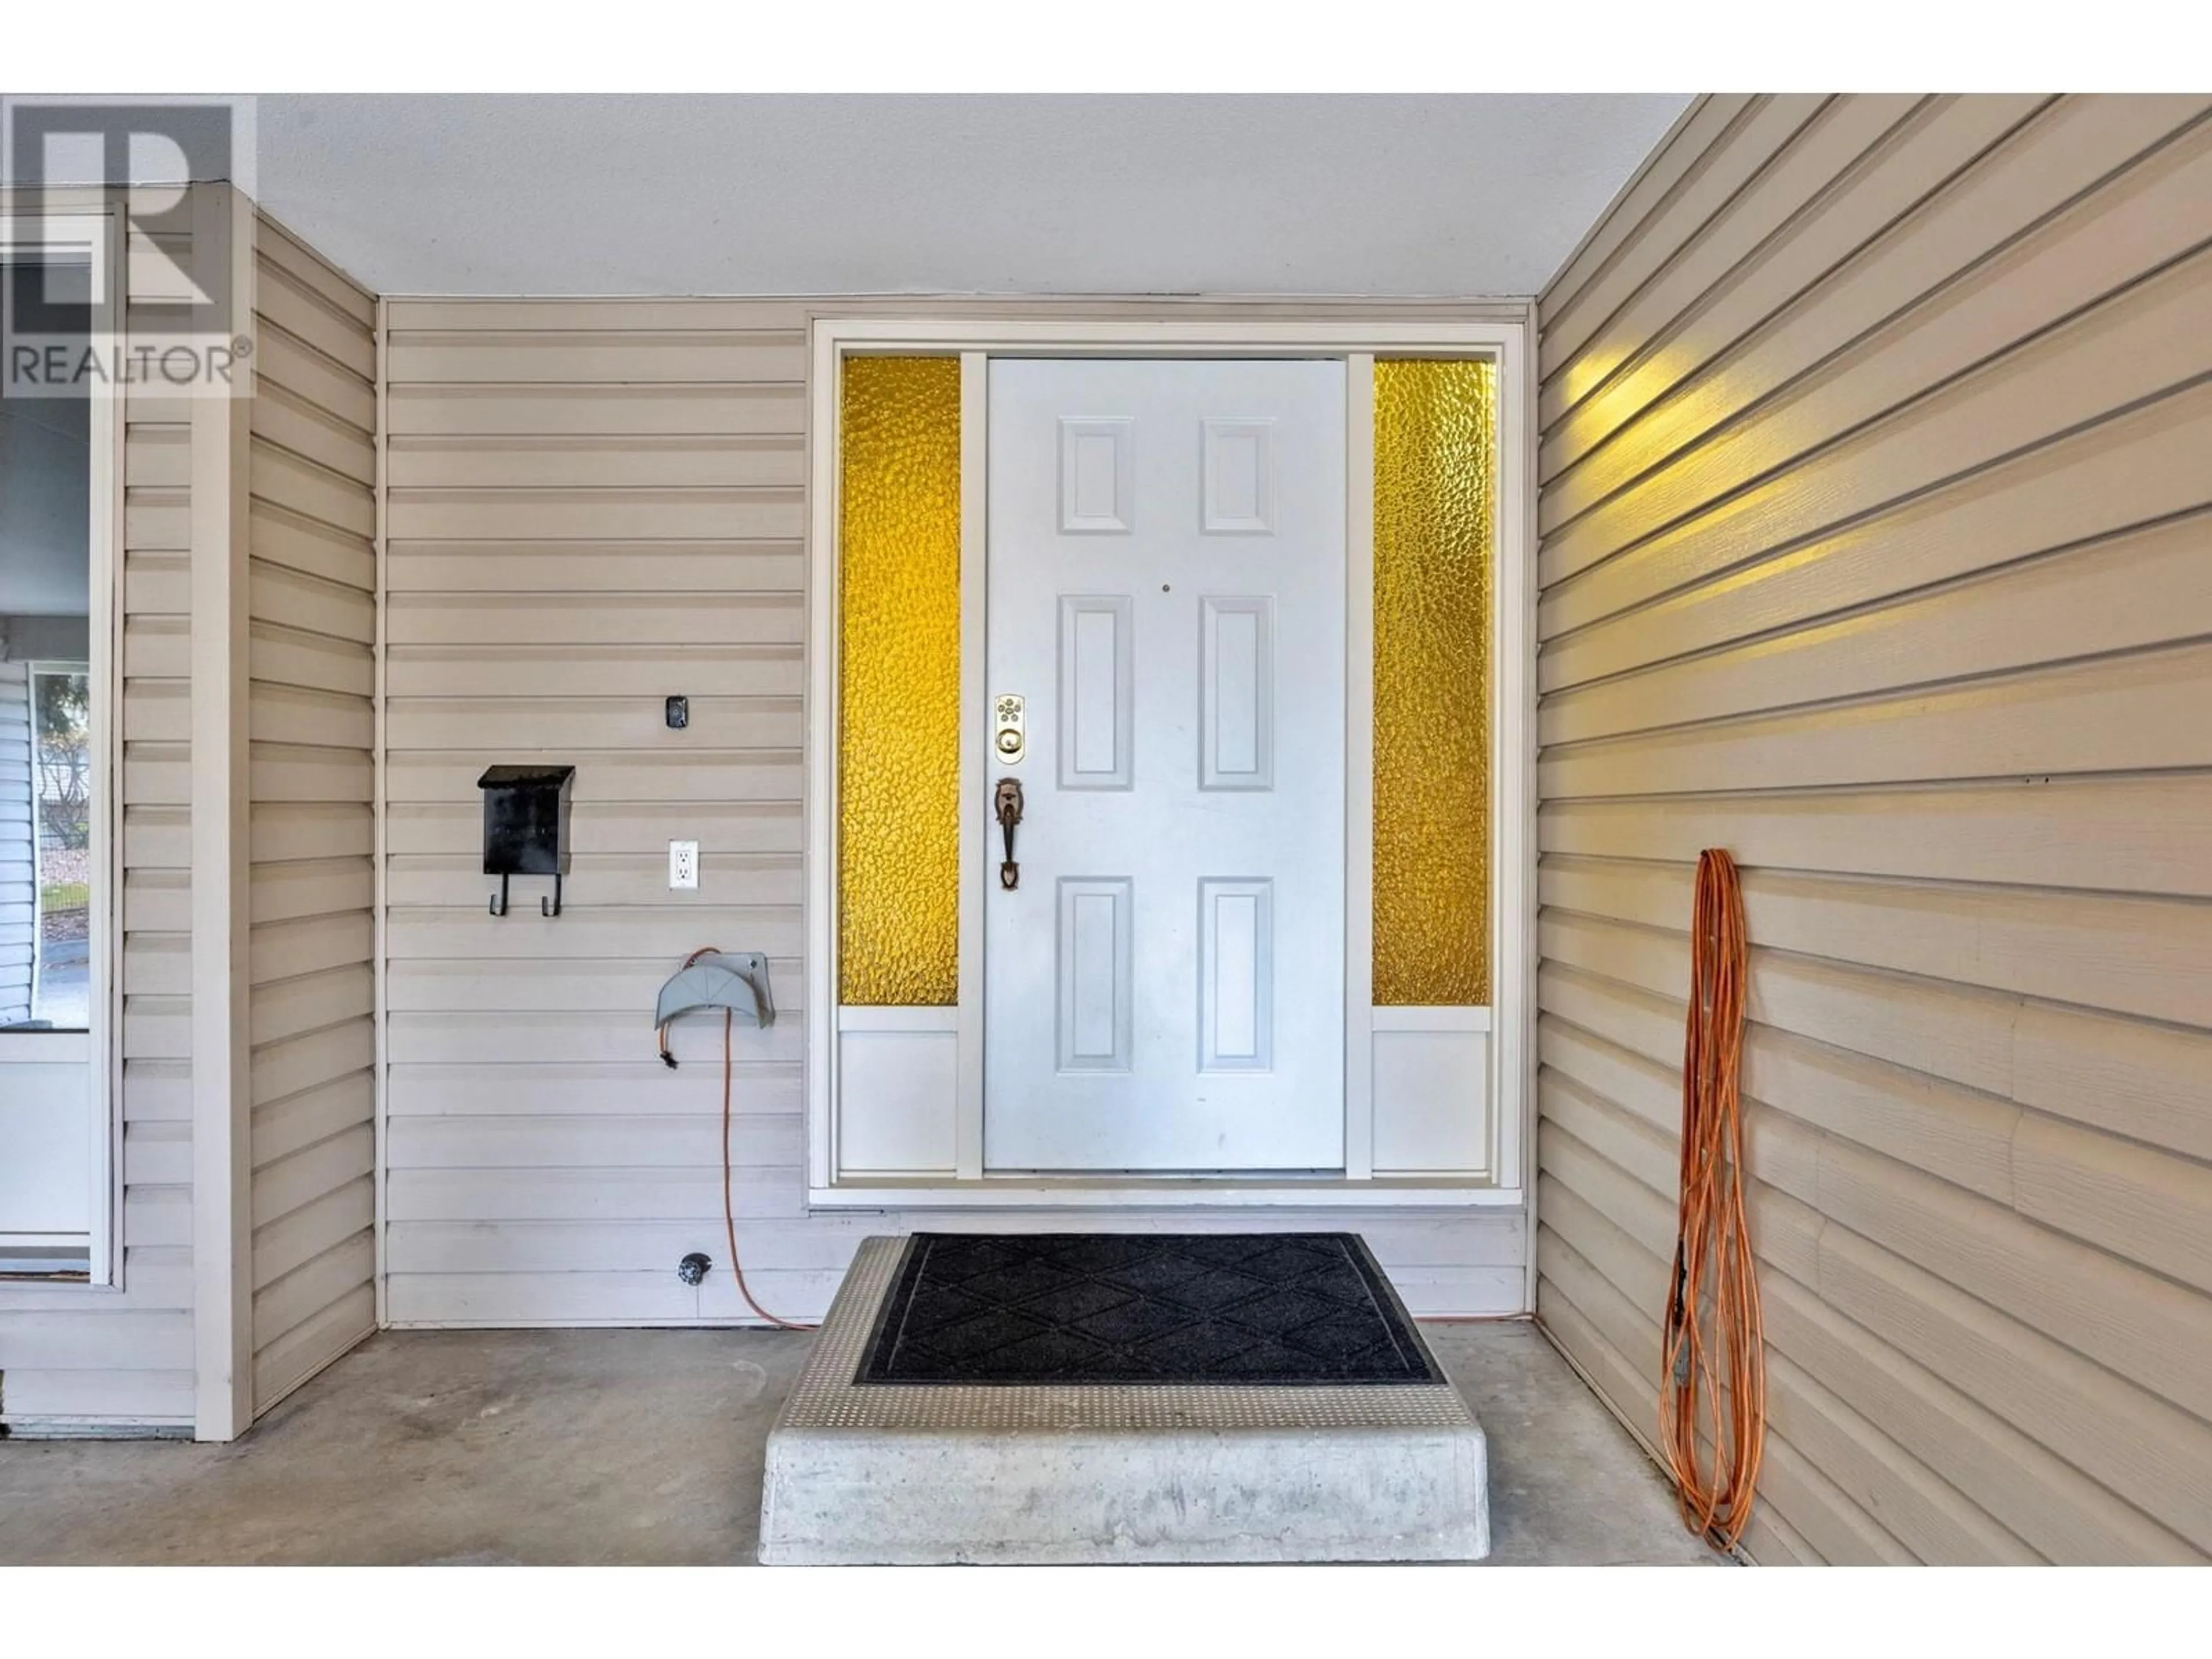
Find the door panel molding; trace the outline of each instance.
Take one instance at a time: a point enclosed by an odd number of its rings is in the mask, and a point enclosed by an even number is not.
[[[1267,1072],[1273,1064],[1273,984],[1275,970],[1273,921],[1273,880],[1204,878],[1199,883],[1200,1071],[1204,1072]]]
[[[1133,605],[1128,595],[1064,595],[1060,601],[1057,771],[1061,791],[1127,790],[1133,782],[1134,656]]]
[[[1275,716],[1274,605],[1271,596],[1208,596],[1201,599],[1199,732],[1200,743],[1199,786],[1201,790],[1268,792],[1274,785]]]
[[[1132,878],[1060,878],[1056,884],[1055,980],[1056,999],[1055,1059],[1061,1073],[1127,1073],[1131,1069],[1133,988],[1132,933],[1135,894]]]
[[[1273,419],[1213,418],[1203,422],[1203,487],[1201,528],[1208,535],[1269,535],[1273,531]]]

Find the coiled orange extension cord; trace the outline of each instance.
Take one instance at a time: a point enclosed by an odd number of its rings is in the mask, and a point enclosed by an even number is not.
[[[1692,975],[1683,1074],[1683,1125],[1677,1249],[1664,1328],[1661,1433],[1685,1525],[1722,1549],[1734,1548],[1752,1512],[1763,1448],[1765,1392],[1762,1316],[1745,1212],[1740,1073],[1747,977],[1747,940],[1738,869],[1726,851],[1707,848],[1698,858],[1692,927]],[[1700,1469],[1698,1442],[1709,1437],[1714,1459],[1710,1477]]]

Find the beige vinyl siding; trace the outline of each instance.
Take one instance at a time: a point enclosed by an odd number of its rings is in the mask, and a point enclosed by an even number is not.
[[[36,925],[36,867],[28,664],[8,659],[6,639],[0,635],[0,1027],[28,1018]]]
[[[189,403],[134,388],[125,398],[124,515],[121,528],[121,951],[122,1284],[120,1291],[0,1285],[0,1422],[25,1429],[60,1423],[98,1428],[190,1428],[195,1408],[191,1246],[190,799],[191,428]],[[161,267],[134,258],[129,280],[132,301],[163,297]]]
[[[258,378],[252,418],[249,535],[251,1042],[253,1404],[260,1413],[374,1329],[374,653],[375,642],[375,311],[371,297],[265,216],[257,240]]]
[[[2212,126],[2201,98],[1711,98],[1696,106],[1540,301],[1539,1317],[1633,1430],[1650,1438],[1674,1212],[1692,873],[1699,848],[1726,847],[1742,866],[1753,954],[1744,1085],[1772,1394],[1768,1462],[1749,1549],[1762,1561],[2202,1561],[2212,1548]]]
[[[702,1018],[677,1028],[678,1073],[655,1061],[650,1012],[658,987],[692,948],[762,949],[769,955],[780,1018],[769,1031],[738,1030],[733,1154],[739,1243],[756,1295],[785,1316],[818,1316],[861,1237],[912,1228],[1065,1225],[1065,1218],[958,1212],[808,1215],[803,1169],[802,846],[806,326],[811,312],[1068,313],[1072,303],[412,300],[388,305],[387,471],[388,1316],[394,1324],[677,1323],[739,1318],[721,1231],[720,1026]],[[1270,1212],[1268,1224],[1362,1230],[1417,1310],[1514,1310],[1522,1306],[1525,1228],[1521,1213]],[[538,915],[544,882],[517,881],[508,918],[487,916],[476,778],[487,763],[534,760],[575,764],[574,858],[562,918]],[[1249,1215],[1133,1212],[1085,1217],[1085,1225],[1249,1226]],[[702,842],[701,890],[666,890],[665,842]],[[696,1291],[678,1281],[675,1264],[697,1249],[718,1265]],[[665,729],[662,698],[690,697],[690,729]],[[1366,307],[1365,316],[1439,316],[1450,306]],[[1194,315],[1191,307],[1126,305],[1119,314]],[[1271,305],[1244,314],[1312,314],[1316,307]]]

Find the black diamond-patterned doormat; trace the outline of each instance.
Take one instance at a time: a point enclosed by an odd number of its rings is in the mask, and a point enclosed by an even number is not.
[[[1148,1235],[1117,1234],[969,1235],[912,1235],[854,1379],[860,1384],[1376,1384],[1442,1382],[1443,1376],[1363,1240],[1352,1234]]]

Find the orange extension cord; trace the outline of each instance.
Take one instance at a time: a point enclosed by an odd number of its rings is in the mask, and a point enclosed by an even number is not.
[[[774,1326],[787,1330],[812,1331],[818,1327],[786,1320],[765,1310],[750,1293],[744,1274],[735,1237],[732,1161],[730,1147],[732,1121],[733,1057],[732,1053],[732,1012],[726,1006],[722,1049],[721,1172],[723,1205],[731,1270],[741,1297],[757,1316]],[[706,955],[721,953],[714,947],[702,947],[688,956],[683,966],[688,969]],[[665,1028],[659,1034],[664,1053],[666,1041]]]
[[[1747,941],[1739,874],[1729,853],[1708,848],[1699,856],[1693,900],[1692,980],[1683,1071],[1683,1126],[1677,1251],[1665,1323],[1660,1431],[1686,1527],[1724,1550],[1735,1547],[1751,1515],[1763,1449],[1765,1405],[1763,1323],[1745,1212],[1739,1081],[1747,978]],[[1699,1470],[1698,1442],[1710,1438],[1715,1463],[1710,1479]]]

